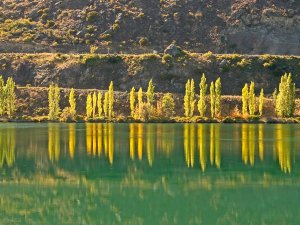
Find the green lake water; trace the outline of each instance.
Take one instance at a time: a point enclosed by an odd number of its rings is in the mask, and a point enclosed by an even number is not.
[[[0,224],[139,224],[184,224],[300,224],[300,125],[270,124],[266,125],[260,124],[112,124],[90,123],[85,124],[33,123],[0,123]]]

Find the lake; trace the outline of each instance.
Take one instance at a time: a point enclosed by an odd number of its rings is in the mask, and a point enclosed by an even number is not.
[[[120,124],[84,123],[75,124],[43,123],[0,123],[0,224],[188,224],[300,224],[300,165],[300,126],[292,124],[139,124]]]

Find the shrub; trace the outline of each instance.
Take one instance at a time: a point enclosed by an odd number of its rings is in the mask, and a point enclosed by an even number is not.
[[[50,28],[54,26],[55,24],[56,23],[52,20],[48,20],[46,24],[47,27]]]
[[[120,25],[118,23],[114,23],[112,26],[112,30],[114,31],[118,31],[116,30],[120,29]]]
[[[142,37],[141,39],[140,37],[139,44],[141,46],[147,46],[149,43],[148,39],[144,37]]]
[[[88,12],[86,17],[86,21],[91,22],[95,22],[97,18],[97,12],[93,11],[89,12]]]
[[[75,119],[75,118],[71,113],[70,107],[65,107],[62,111],[61,115],[60,116],[60,121],[64,122],[69,121],[74,121]]]
[[[169,93],[168,93],[164,95],[162,101],[162,109],[164,116],[169,118],[170,117],[174,115],[175,103],[173,98],[171,94]]]
[[[173,61],[173,57],[169,54],[164,54],[162,58],[162,64],[171,64]]]
[[[252,60],[248,59],[243,58],[242,60],[237,63],[237,66],[243,68],[247,67],[247,66],[251,65],[251,61]]]
[[[203,57],[207,59],[211,59],[213,55],[214,54],[210,51],[208,51],[208,52],[203,54]]]

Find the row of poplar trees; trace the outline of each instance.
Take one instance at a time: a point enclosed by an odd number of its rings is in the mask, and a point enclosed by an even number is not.
[[[103,116],[104,111],[104,116],[110,119],[114,116],[113,108],[114,106],[114,97],[113,82],[111,82],[109,86],[109,90],[105,93],[104,97],[103,106],[102,103],[102,96],[101,92],[91,94],[91,93],[88,94],[86,102],[86,118],[91,120],[91,118],[95,119]],[[49,112],[48,116],[49,120],[58,120],[61,110],[59,105],[60,101],[60,89],[57,84],[52,83],[49,87],[48,94]],[[64,110],[71,119],[76,120],[76,101],[74,89],[72,88],[69,95],[69,107],[66,107]]]
[[[129,97],[131,116],[132,117],[136,119],[146,119],[150,116],[156,114],[157,117],[161,112],[163,114],[159,116],[168,117],[170,117],[174,115],[175,103],[173,97],[171,93],[167,93],[163,95],[162,100],[157,102],[156,108],[155,109],[154,100],[154,96],[155,92],[154,91],[155,87],[153,84],[152,78],[148,84],[148,86],[146,94],[146,101],[143,100],[143,92],[142,87],[140,87],[137,93],[137,105],[136,102],[136,91],[134,87],[131,89]]]
[[[293,83],[291,74],[284,74],[281,78],[277,94],[277,88],[272,95],[275,101],[275,109],[278,116],[283,117],[288,117],[293,116],[295,109],[295,83]],[[86,102],[86,119],[94,119],[104,117],[111,119],[114,115],[114,97],[113,82],[111,82],[108,90],[104,95],[103,104],[102,101],[102,96],[101,92],[94,92],[88,94]],[[136,92],[134,87],[130,90],[129,99],[131,114],[132,118],[142,119],[145,113],[145,109],[149,113],[154,110],[154,86],[151,78],[149,82],[146,94],[146,101],[143,100],[143,91],[140,87],[137,93],[137,104],[136,101]],[[242,112],[243,116],[255,116],[258,112],[260,116],[263,114],[264,94],[264,90],[261,89],[258,101],[258,108],[257,105],[257,98],[255,95],[255,85],[253,81],[249,84],[246,83],[242,91]],[[9,117],[14,111],[14,98],[15,100],[14,90],[15,84],[11,78],[8,79],[5,87],[2,77],[0,77],[0,114],[2,115],[6,112]],[[209,90],[210,112],[212,118],[221,117],[221,81],[219,77],[215,82],[211,81]],[[193,117],[196,103],[195,92],[195,87],[194,80],[192,79],[187,81],[185,88],[184,105],[184,113],[186,117]],[[49,120],[58,120],[60,111],[59,105],[60,99],[60,88],[55,84],[51,84],[49,88]],[[199,98],[197,105],[200,116],[205,116],[207,109],[207,96],[208,86],[206,80],[205,74],[203,74],[199,85],[200,89]],[[162,112],[166,117],[170,117],[174,115],[175,102],[171,94],[169,93],[163,95],[161,103]],[[67,110],[71,118],[75,119],[76,115],[76,100],[74,94],[74,89],[70,89],[69,102],[70,106]]]
[[[290,117],[294,115],[295,107],[295,83],[292,82],[292,75],[285,73],[281,78],[278,90],[278,92],[276,88],[273,94],[274,105],[277,116],[282,117]],[[258,99],[258,108],[257,105],[257,99],[254,92],[255,88],[255,84],[252,80],[249,85],[245,84],[244,88],[242,90],[242,112],[243,116],[255,116],[258,109],[258,116],[262,116],[263,112],[264,98],[264,91],[265,90],[261,89]]]
[[[102,102],[102,96],[101,92],[96,93],[95,91],[93,94],[89,93],[87,97],[86,104],[86,115],[87,119],[94,118],[92,119],[98,118],[96,117],[101,118],[103,116],[103,112],[105,117],[111,119],[114,115],[114,109],[113,111],[114,105],[114,97],[113,82],[110,82],[109,88],[107,92],[105,92],[104,96],[103,105]]]
[[[213,80],[210,84],[210,93],[209,97],[210,101],[210,109],[211,117],[213,118],[222,116],[221,115],[221,79],[219,78],[214,82]],[[194,111],[196,102],[195,95],[195,87],[194,80],[192,79],[187,81],[185,88],[184,105],[184,113],[186,117],[191,117],[194,115]],[[201,117],[205,116],[207,109],[206,99],[208,86],[206,82],[206,79],[205,74],[203,74],[199,85],[200,88],[199,99],[197,106],[199,113]]]

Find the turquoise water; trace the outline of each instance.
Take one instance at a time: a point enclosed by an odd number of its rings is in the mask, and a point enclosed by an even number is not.
[[[74,124],[0,123],[0,224],[300,224],[300,205],[299,141],[300,125],[226,124],[98,124],[94,123]]]

